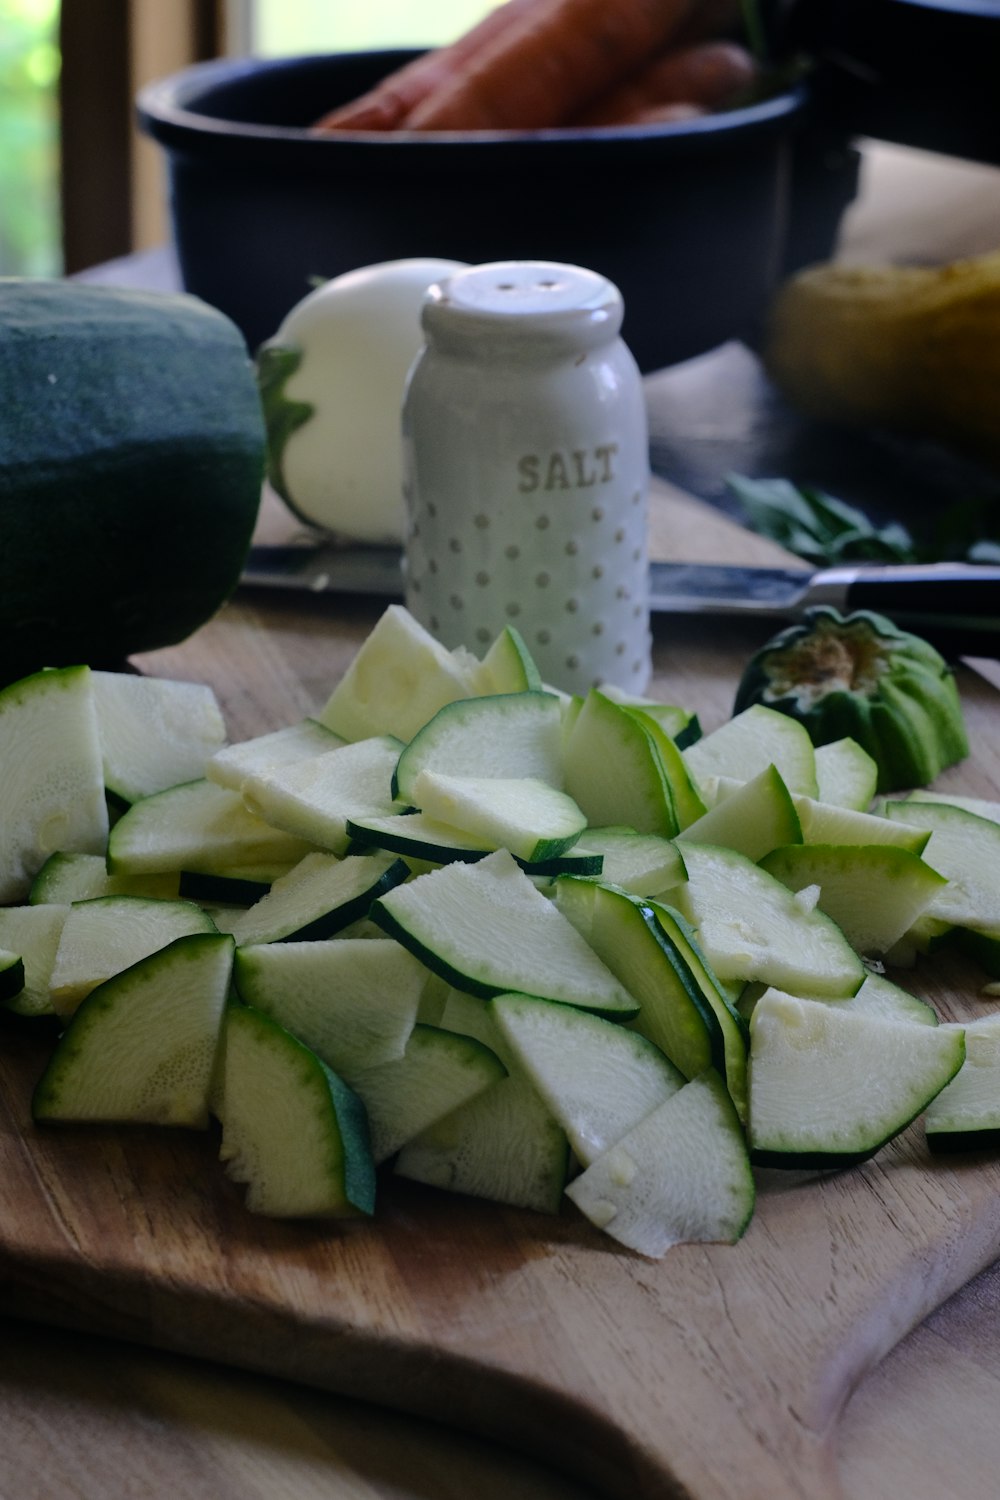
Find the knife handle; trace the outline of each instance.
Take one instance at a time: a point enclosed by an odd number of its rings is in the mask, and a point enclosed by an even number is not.
[[[894,618],[964,622],[983,630],[1000,632],[1000,567],[986,564],[936,563],[923,565],[866,566],[862,569],[851,569],[845,596],[848,607],[878,610]]]

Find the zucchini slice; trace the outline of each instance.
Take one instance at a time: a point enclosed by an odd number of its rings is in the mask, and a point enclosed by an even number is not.
[[[108,840],[108,816],[104,788],[102,758],[91,672],[85,666],[42,671],[0,690],[0,763],[3,767],[2,814],[0,818],[0,903],[13,903],[27,898],[32,880],[50,854],[63,849],[103,855]]]
[[[208,1100],[232,965],[233,943],[219,933],[200,933],[181,937],[90,991],[60,1040],[33,1096],[32,1111],[36,1121],[120,1121],[206,1128],[208,1121]]]
[[[435,865],[458,861],[473,863],[496,851],[497,845],[416,812],[349,820],[347,827],[352,841],[352,853],[368,848],[380,848],[392,851],[410,860]],[[566,854],[531,863],[515,856],[523,869],[532,876],[550,877],[560,874],[601,875],[604,860],[599,852],[582,849],[575,843]]]
[[[418,808],[433,819],[488,839],[494,848],[507,848],[522,864],[538,864],[558,858],[570,850],[586,828],[586,818],[568,794],[537,778],[462,777],[425,769],[414,778],[413,795]]]
[[[471,654],[450,653],[400,604],[389,605],[358,650],[349,667],[317,717],[321,723],[349,742],[387,733],[406,743],[446,704],[475,694],[474,675],[480,664]]]
[[[773,763],[790,792],[816,797],[818,791],[813,744],[806,729],[795,720],[762,705],[753,704],[683,751],[684,759],[698,786],[713,776],[727,776],[745,782]]]
[[[241,795],[248,811],[276,829],[339,855],[346,854],[350,840],[346,824],[351,817],[386,814],[393,810],[392,777],[402,744],[388,735],[347,744],[311,758],[301,759],[248,776],[241,785]]]
[[[238,792],[248,776],[266,774],[283,766],[320,755],[347,742],[314,719],[306,718],[299,722],[259,736],[219,748],[206,763],[203,774],[210,781]]]
[[[447,705],[422,726],[399,756],[393,780],[393,794],[402,802],[420,806],[414,785],[420,772],[426,770],[460,776],[539,779],[557,788],[562,788],[561,713],[558,697],[548,692],[533,691],[460,700]]]
[[[179,878],[176,873],[141,875],[109,875],[104,855],[60,851],[50,855],[32,882],[28,899],[30,904],[67,904],[109,895],[131,895],[160,899],[175,899],[180,895]]]
[[[202,778],[156,793],[133,804],[113,827],[108,843],[108,868],[111,874],[136,874],[186,871],[216,873],[225,867],[296,862],[316,846],[270,826],[248,810],[239,794]]]
[[[588,1012],[530,997],[503,994],[489,1002],[490,1012],[503,1037],[554,1118],[565,1131],[576,1159],[587,1165],[629,1132],[643,1117],[683,1085],[684,1078],[661,1051],[638,1032]]]
[[[367,1110],[371,1135],[372,1154],[377,1166],[394,1155],[407,1143],[508,1075],[496,1053],[473,1037],[419,1022],[410,1034],[403,1057],[359,1070],[351,1082]]]
[[[0,908],[0,1000],[9,1012],[25,1017],[52,1017],[56,1015],[50,998],[50,979],[63,928],[70,911],[68,904],[54,904]],[[21,964],[20,982],[13,962],[17,955]]]
[[[689,880],[674,893],[674,903],[694,928],[696,938],[714,973],[722,980],[760,980],[790,992],[843,998],[857,992],[865,977],[864,965],[833,921],[819,910],[808,910],[786,886],[744,856],[715,846],[686,843],[683,852]]]
[[[559,880],[556,889],[556,904],[585,936],[586,940],[640,1007],[632,1022],[634,1029],[658,1047],[685,1078],[691,1078],[713,1063],[721,1069],[725,1066],[725,1048],[719,1020],[686,961],[649,905],[620,891],[597,884]]]
[[[627,709],[591,689],[575,716],[564,745],[565,787],[593,826],[628,826],[637,832],[672,837],[679,829],[670,780],[652,728]]]
[[[962,1068],[928,1106],[924,1122],[927,1142],[932,1151],[939,1153],[995,1148],[1000,1142],[1000,1019],[993,1013],[965,1026],[966,1053]]]
[[[228,927],[240,947],[296,939],[304,942],[332,937],[368,915],[373,901],[409,877],[408,867],[389,853],[374,853],[338,859],[334,854],[311,853],[271,887],[267,895],[232,920]]]
[[[817,907],[835,922],[856,952],[867,957],[887,954],[927,909],[947,881],[913,852],[889,845],[849,845],[809,843],[774,849],[759,864],[795,893],[816,885],[820,890]]]
[[[92,676],[107,790],[126,805],[175,785],[200,778],[205,775],[206,761],[225,744],[226,734],[221,708],[211,687],[197,683],[145,677],[136,674],[95,671]]]
[[[372,919],[454,987],[483,998],[507,991],[521,992],[624,1017],[634,1015],[639,1005],[552,902],[541,894],[507,851],[500,850],[473,864],[455,863],[423,875],[381,897],[372,908]]]
[[[211,919],[194,903],[180,900],[168,901],[142,897],[120,896],[96,898],[72,905],[63,924],[49,982],[52,1007],[62,1016],[70,1015],[95,987],[180,937],[196,934],[213,934],[217,931]]]
[[[485,1003],[469,995],[451,992],[443,1019],[445,1028],[473,1038],[496,1054],[508,1074],[407,1142],[397,1157],[395,1170],[399,1175],[443,1189],[547,1213],[558,1211],[569,1165],[569,1149],[565,1134],[545,1106],[512,1051],[508,1048]]]
[[[654,1259],[680,1243],[735,1242],[743,1235],[754,1209],[755,1187],[742,1129],[722,1080],[709,1069],[667,1098],[569,1185],[566,1193],[591,1222],[622,1244]]]
[[[755,862],[776,847],[801,842],[803,834],[794,801],[776,767],[772,764],[716,802],[711,809],[684,829],[679,836],[681,849],[687,841],[730,847]]]
[[[230,1179],[246,1186],[245,1205],[253,1213],[276,1217],[358,1217],[372,1214],[375,1200],[375,1175],[364,1108],[355,1093],[313,1053],[275,1021],[250,1007],[232,1003],[225,1012],[219,1089],[216,1102],[222,1123],[220,1158]]]
[[[271,943],[248,945],[237,950],[234,977],[239,996],[292,1033],[351,1085],[359,1070],[402,1058],[413,1028],[426,980],[424,967],[396,942],[340,937],[324,941]]]
[[[788,1168],[842,1167],[866,1160],[909,1125],[957,1073],[965,1058],[964,1030],[960,1027],[912,1025],[837,1006],[796,999],[772,992],[758,1000],[751,1021],[749,1137],[752,1159],[760,1165]]]

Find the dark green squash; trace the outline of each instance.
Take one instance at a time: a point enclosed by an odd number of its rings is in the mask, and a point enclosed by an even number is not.
[[[924,639],[901,629],[883,615],[863,610],[844,615],[829,605],[807,609],[802,619],[776,635],[750,659],[742,675],[735,700],[734,714],[758,703],[801,721],[816,746],[851,736],[872,756],[878,767],[878,790],[883,792],[926,785],[944,768],[964,758],[970,750],[953,672],[937,650]]]
[[[231,593],[239,577],[257,514],[264,466],[264,426],[253,366],[241,334],[228,318],[193,297],[70,282],[0,277],[0,682],[13,680],[43,666],[120,664],[130,654],[177,643],[206,621]]]

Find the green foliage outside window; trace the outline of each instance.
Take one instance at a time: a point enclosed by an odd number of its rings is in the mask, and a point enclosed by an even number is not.
[[[0,0],[0,274],[39,276],[60,274],[61,264],[58,191],[58,116],[57,87],[59,59],[57,40],[58,0]]]

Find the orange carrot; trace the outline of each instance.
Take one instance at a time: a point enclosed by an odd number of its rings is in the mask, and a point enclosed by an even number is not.
[[[703,43],[663,53],[581,113],[572,123],[589,126],[636,123],[639,115],[648,121],[650,111],[679,103],[700,106],[703,112],[724,106],[752,82],[756,74],[756,65],[748,50],[734,42],[719,41]]]
[[[681,23],[686,21],[699,0],[535,0],[535,5],[473,56],[466,68],[433,91],[407,115],[406,128],[455,131],[542,128],[567,123],[664,46]]]
[[[537,5],[538,0],[506,0],[487,13],[483,19],[451,44],[430,50],[391,74],[362,96],[329,112],[316,122],[312,129],[322,132],[345,130],[392,130],[401,126],[407,114],[434,90],[463,68],[471,57],[510,26],[517,17]]]

